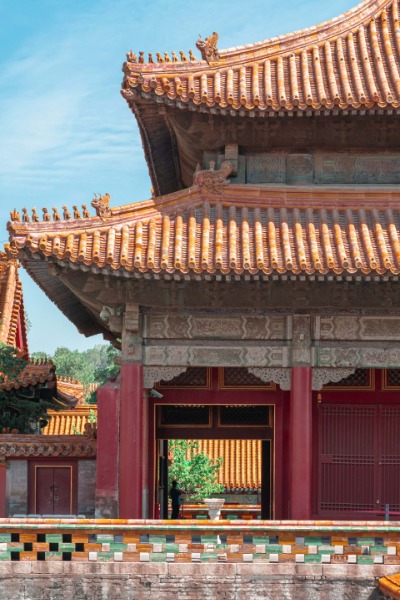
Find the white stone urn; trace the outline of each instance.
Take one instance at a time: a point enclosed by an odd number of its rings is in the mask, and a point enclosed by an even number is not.
[[[207,508],[209,515],[210,520],[219,520],[222,507],[223,507],[225,500],[226,499],[210,498],[208,499],[204,499],[204,502]]]

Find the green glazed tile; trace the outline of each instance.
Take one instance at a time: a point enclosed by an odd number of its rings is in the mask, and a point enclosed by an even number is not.
[[[373,564],[373,559],[371,556],[367,556],[359,555],[358,558],[357,563],[360,564],[369,565]]]
[[[98,554],[97,556],[99,561],[105,562],[112,561],[114,558],[114,553],[112,552],[98,552]]]
[[[218,555],[215,553],[201,553],[201,562],[204,562],[215,561],[218,559]]]
[[[273,553],[278,553],[278,554],[282,553],[282,545],[276,544],[266,544],[266,552]]]
[[[387,552],[387,547],[385,546],[372,546],[371,548],[371,552],[373,552],[381,554],[386,554]]]
[[[75,543],[60,543],[59,546],[59,551],[70,552],[75,552]]]
[[[150,553],[150,562],[165,562],[166,560],[166,553],[164,552],[162,553]]]
[[[305,558],[305,563],[320,563],[321,561],[321,556],[320,554],[308,555],[306,553]]]
[[[51,543],[62,543],[62,534],[46,534],[46,542]]]
[[[216,544],[218,540],[218,536],[216,535],[202,535],[201,538],[201,543],[212,543]]]
[[[0,560],[3,561],[7,561],[11,560],[11,556],[10,552],[0,552]]]
[[[335,553],[335,549],[332,545],[332,547],[328,546],[321,546],[318,548],[318,552],[322,555],[323,554],[327,555],[326,554],[332,555]]]
[[[0,533],[0,543],[11,542],[11,534],[4,533]]]
[[[322,537],[318,536],[306,536],[305,539],[305,545],[322,545]]]
[[[369,546],[373,546],[375,542],[375,539],[372,537],[359,537],[357,543],[358,546],[369,545]]]
[[[267,535],[265,536],[253,536],[253,543],[256,544],[264,544],[268,543],[269,539],[269,536]]]
[[[97,543],[114,543],[114,535],[112,534],[97,534]]]
[[[164,548],[167,553],[168,552],[178,553],[179,551],[179,545],[177,544],[172,543],[168,543],[164,545]]]
[[[110,551],[116,552],[120,551],[121,552],[125,551],[127,547],[127,543],[110,543]]]
[[[259,562],[268,562],[269,560],[268,556],[265,554],[259,554],[257,553],[253,555],[255,560]]]
[[[165,544],[166,542],[166,536],[152,535],[150,535],[149,538],[149,543],[160,543]]]

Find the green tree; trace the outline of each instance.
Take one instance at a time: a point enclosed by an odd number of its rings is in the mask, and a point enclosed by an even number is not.
[[[38,423],[45,424],[49,419],[47,412],[48,408],[57,408],[52,404],[40,398],[36,398],[34,392],[23,388],[20,390],[0,390],[0,434],[4,430],[10,430],[15,429],[22,433],[31,433],[35,431]],[[26,365],[26,361],[18,357],[18,351],[14,348],[4,344],[0,343],[0,383],[4,383],[7,379],[12,380],[18,377]]]
[[[174,479],[178,481],[179,487],[185,491],[189,500],[194,501],[202,500],[224,491],[224,486],[217,483],[218,472],[223,462],[223,458],[219,457],[214,461],[203,452],[198,451],[199,445],[198,441],[176,440],[169,440],[169,451],[172,456],[171,464],[168,469],[168,483],[170,488]]]
[[[31,356],[36,359],[45,357],[54,361],[56,368],[56,372],[58,376],[67,377],[79,380],[84,386],[88,386],[93,383],[102,384],[111,378],[116,376],[119,371],[119,366],[117,362],[120,352],[110,345],[100,344],[86,351],[71,350],[66,347],[59,347],[52,356],[46,355],[42,352],[36,352]],[[92,393],[86,400],[90,403],[96,402],[96,393]]]

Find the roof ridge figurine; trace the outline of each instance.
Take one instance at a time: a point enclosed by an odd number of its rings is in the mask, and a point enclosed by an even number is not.
[[[225,187],[231,182],[228,178],[233,169],[233,165],[230,161],[224,160],[221,165],[220,169],[216,170],[214,169],[215,165],[215,161],[209,161],[210,168],[202,171],[200,165],[198,164],[194,173],[193,181],[194,185],[198,185],[203,190],[210,193],[220,195]]]
[[[205,38],[203,41],[199,33],[199,38],[196,42],[196,46],[201,53],[202,59],[208,62],[219,60],[220,56],[217,47],[218,39],[219,37],[217,32],[213,32],[213,34]]]
[[[111,211],[109,207],[110,196],[109,192],[104,195],[98,194],[99,198],[95,193],[91,204],[96,211],[97,216],[103,218],[111,216]]]

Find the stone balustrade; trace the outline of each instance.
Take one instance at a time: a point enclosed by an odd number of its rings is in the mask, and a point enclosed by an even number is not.
[[[226,520],[216,522],[208,521],[185,520],[179,521],[133,520],[49,519],[11,519],[0,519],[0,561],[64,561],[161,563],[292,563],[298,565],[306,564],[357,565],[400,565],[400,522],[317,522]]]

